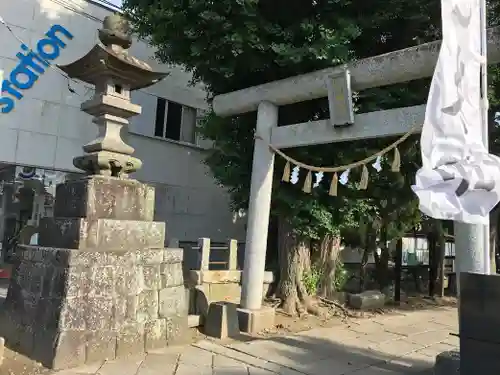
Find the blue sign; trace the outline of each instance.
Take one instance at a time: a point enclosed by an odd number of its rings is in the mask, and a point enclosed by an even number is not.
[[[13,69],[8,78],[3,80],[1,88],[0,105],[0,109],[2,113],[10,113],[15,107],[16,101],[21,100],[24,96],[22,91],[30,89],[35,84],[39,77],[49,68],[51,61],[56,59],[60,56],[61,48],[65,49],[66,45],[62,38],[64,37],[69,40],[73,39],[73,35],[66,29],[60,25],[53,25],[45,35],[46,37],[38,41],[36,48],[32,50],[27,46],[23,44],[21,46],[22,52],[15,54],[19,60],[18,65]]]

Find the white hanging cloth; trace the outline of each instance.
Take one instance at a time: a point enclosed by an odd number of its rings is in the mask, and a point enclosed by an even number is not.
[[[438,219],[445,219],[474,224],[487,224],[489,213],[500,200],[500,159],[488,153],[482,142],[482,115],[480,79],[481,64],[486,66],[486,57],[481,56],[481,17],[480,0],[441,0],[443,39],[428,98],[424,123],[421,138],[422,168],[417,172],[415,185],[411,187],[418,197],[421,211],[428,216]]]

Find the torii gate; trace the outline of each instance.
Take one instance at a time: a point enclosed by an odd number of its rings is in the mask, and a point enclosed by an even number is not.
[[[278,127],[278,107],[328,96],[329,92],[328,83],[329,77],[341,75],[346,71],[350,72],[351,82],[345,87],[358,91],[395,84],[432,76],[438,57],[440,41],[436,41],[417,46],[357,61],[352,63],[289,78],[217,96],[212,100],[215,114],[225,117],[258,110],[256,132],[260,137],[255,139],[246,240],[244,268],[242,282],[241,313],[248,315],[247,328],[251,331],[253,326],[261,328],[265,326],[265,322],[256,322],[268,314],[262,312],[263,286],[274,164],[274,154],[269,148],[269,143],[278,148],[285,148],[399,135],[406,133],[413,126],[424,121],[425,105],[372,112],[354,116],[354,125],[349,127],[334,127],[329,119]],[[492,64],[500,62],[500,27],[488,29],[488,63]],[[469,236],[472,226],[458,223],[460,228],[456,249],[461,248],[459,241],[465,241],[465,252],[470,244]],[[460,270],[469,271],[466,260]]]

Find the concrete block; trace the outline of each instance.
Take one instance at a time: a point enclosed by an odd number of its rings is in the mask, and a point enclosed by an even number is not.
[[[460,351],[447,351],[441,353],[437,355],[434,367],[434,375],[460,375]]]
[[[222,339],[239,336],[239,328],[237,306],[234,304],[226,302],[215,302],[210,305],[208,314],[204,323],[204,333],[209,336]]]
[[[265,330],[268,329],[274,328],[275,322],[275,309],[268,307],[263,307],[258,310],[250,310],[242,308],[238,308],[238,319],[241,332],[252,334],[256,334]]]
[[[348,300],[348,305],[353,308],[362,310],[375,309],[382,308],[385,304],[385,295],[379,291],[367,291],[357,294],[350,294]]]

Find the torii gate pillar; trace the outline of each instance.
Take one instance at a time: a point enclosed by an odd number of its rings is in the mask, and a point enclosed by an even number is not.
[[[242,283],[241,306],[239,310],[240,329],[245,332],[253,333],[274,326],[274,309],[262,309],[263,289],[268,232],[274,168],[274,154],[269,147],[272,128],[277,126],[278,120],[278,107],[270,102],[264,101],[259,104],[258,109],[252,171],[250,197],[248,214],[245,256]]]

